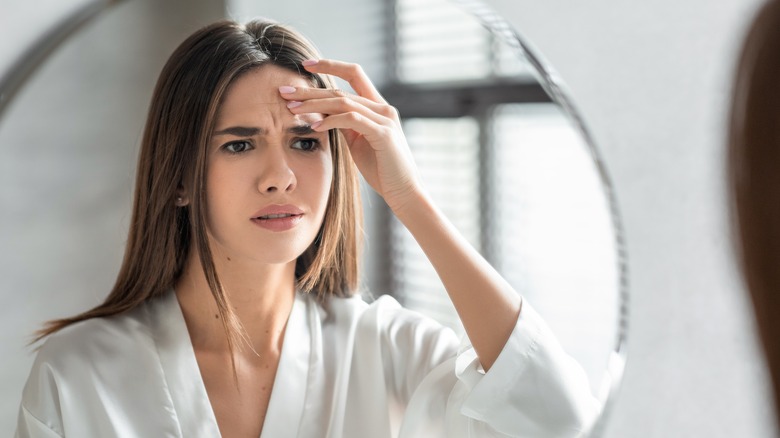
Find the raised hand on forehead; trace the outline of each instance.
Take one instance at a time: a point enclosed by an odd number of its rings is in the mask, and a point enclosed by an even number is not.
[[[311,126],[316,131],[321,132],[338,128],[345,137],[353,159],[364,178],[385,200],[393,210],[401,207],[421,190],[418,173],[402,129],[398,111],[385,101],[359,65],[326,59],[305,61],[302,66],[312,73],[327,74],[339,77],[347,81],[357,94],[351,94],[342,90],[294,87],[280,87],[280,95],[289,102],[288,107],[293,114],[320,113],[326,115],[323,120]]]

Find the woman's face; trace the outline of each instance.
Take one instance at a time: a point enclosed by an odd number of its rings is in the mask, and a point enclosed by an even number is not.
[[[279,92],[279,86],[312,86],[303,77],[291,71],[272,65],[266,65],[242,75],[232,83],[218,112],[213,136],[209,146],[207,182],[208,222],[209,234],[216,253],[234,260],[264,263],[287,263],[296,259],[313,242],[323,222],[333,171],[328,132],[318,133],[308,128],[312,123],[324,119],[322,114],[291,114]]]

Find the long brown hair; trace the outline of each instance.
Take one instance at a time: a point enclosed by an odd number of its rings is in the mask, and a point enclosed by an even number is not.
[[[181,274],[189,252],[193,246],[197,249],[207,281],[217,305],[231,352],[243,345],[240,341],[245,333],[233,311],[215,268],[206,233],[206,200],[207,146],[213,130],[219,105],[227,89],[236,78],[250,70],[269,64],[279,66],[298,73],[318,88],[335,88],[330,77],[309,73],[300,67],[303,60],[320,57],[312,44],[291,28],[269,21],[252,21],[244,25],[228,20],[222,20],[196,31],[176,49],[164,67],[154,91],[140,149],[132,216],[124,259],[114,287],[102,304],[76,316],[50,321],[35,333],[34,343],[72,324],[92,318],[116,315],[130,310],[169,291]],[[357,290],[359,238],[362,218],[356,169],[339,131],[331,130],[329,136],[333,165],[333,178],[323,224],[315,240],[296,261],[295,275],[297,288],[306,292],[314,291],[322,301],[331,296],[350,296]],[[191,200],[187,207],[176,207],[174,199],[182,188]]]
[[[772,378],[777,418],[780,419],[780,309],[780,83],[780,1],[771,0],[760,9],[749,31],[740,56],[733,92],[728,149],[728,172],[730,183],[734,230],[737,238],[735,243],[748,289],[751,297],[760,338]]]

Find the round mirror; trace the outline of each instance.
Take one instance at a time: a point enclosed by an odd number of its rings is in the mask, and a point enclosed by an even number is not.
[[[175,46],[196,28],[225,14],[241,20],[261,14],[291,25],[313,39],[325,57],[360,63],[404,120],[404,129],[428,191],[457,228],[542,315],[567,351],[586,370],[593,392],[608,406],[625,362],[626,264],[619,219],[606,170],[583,123],[555,74],[514,30],[480,2],[435,0],[339,0],[339,7],[325,8],[276,2],[260,5],[247,0],[190,3],[146,1],[125,1],[99,14],[58,47],[18,90],[13,82],[3,82],[3,93],[14,98],[0,107],[0,162],[2,166],[3,244],[2,271],[4,299],[2,357],[6,358],[2,378],[0,429],[13,430],[19,397],[32,360],[24,345],[28,335],[46,319],[75,314],[100,302],[113,284],[122,256],[128,226],[136,156],[149,99],[160,68]],[[366,296],[390,293],[405,305],[462,331],[446,292],[412,237],[368,188],[364,193],[367,239],[363,281]]]

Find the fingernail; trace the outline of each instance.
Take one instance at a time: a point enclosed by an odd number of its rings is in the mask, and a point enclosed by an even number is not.
[[[311,128],[314,129],[318,128],[322,123],[324,121],[318,121],[311,124]]]
[[[316,59],[309,59],[302,62],[303,67],[304,66],[310,66],[314,65],[318,63],[318,60]]]
[[[291,109],[294,108],[301,106],[303,102],[297,101],[292,101],[287,104],[287,107]]]
[[[296,88],[291,86],[280,86],[279,89],[280,93],[285,94],[294,93],[296,90]]]

